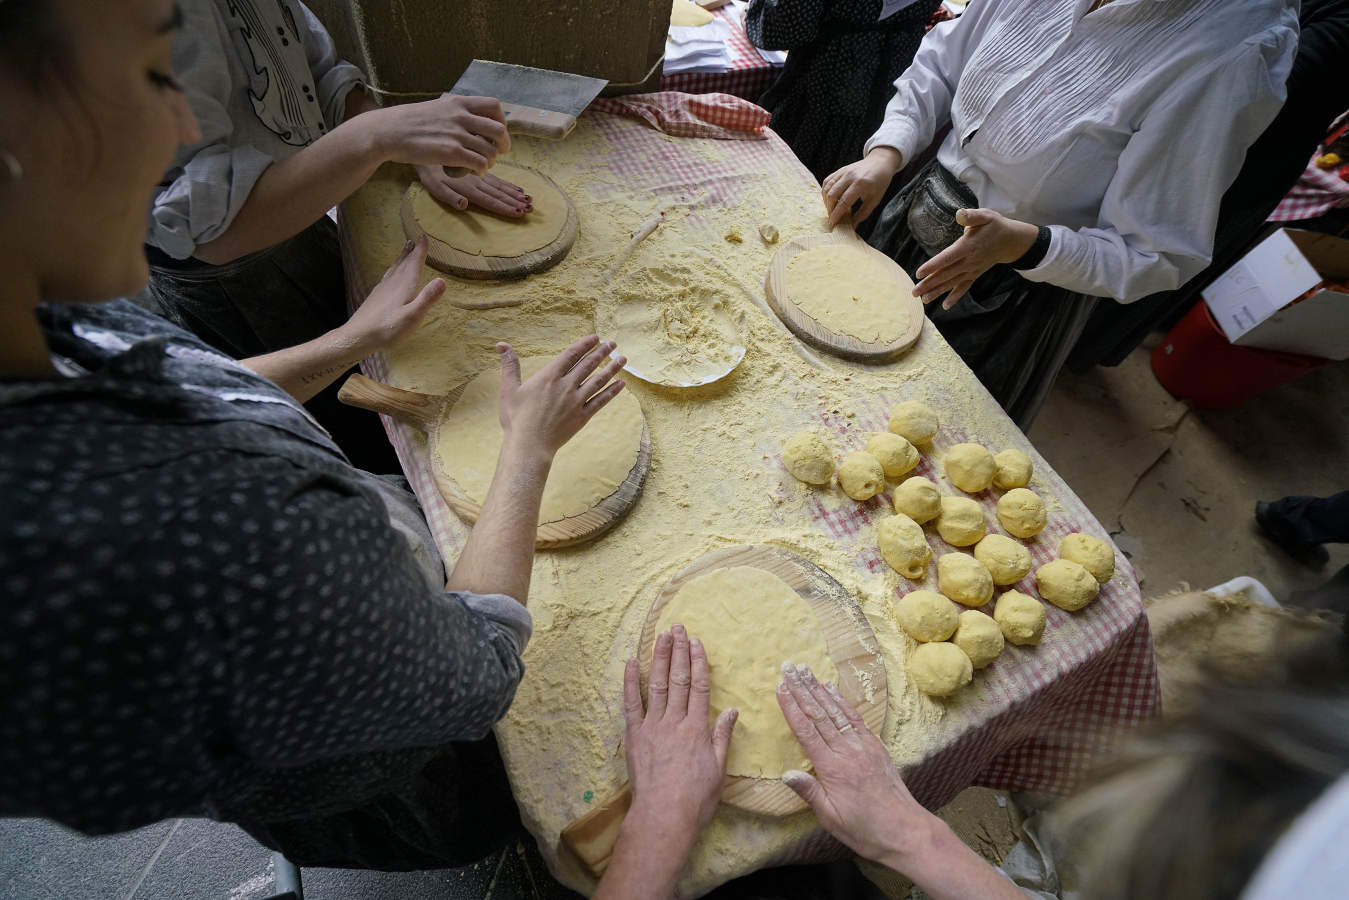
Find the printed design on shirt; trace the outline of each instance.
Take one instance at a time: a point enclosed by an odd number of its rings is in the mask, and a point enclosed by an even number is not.
[[[237,49],[249,79],[249,99],[260,122],[287,144],[299,147],[308,146],[324,134],[326,128],[299,28],[292,9],[284,0],[226,0],[224,6],[231,24]]]

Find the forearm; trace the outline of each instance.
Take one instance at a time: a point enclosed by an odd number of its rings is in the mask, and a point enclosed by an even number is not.
[[[448,579],[447,589],[508,595],[526,605],[528,595],[541,500],[551,463],[551,456],[531,447],[523,447],[508,438],[503,447],[489,492],[467,542]]]
[[[1025,895],[1015,884],[962,842],[940,818],[924,810],[919,820],[906,830],[901,849],[896,849],[878,861],[908,877],[933,900],[1025,900]]]
[[[338,328],[304,344],[260,356],[242,360],[242,364],[275,383],[301,402],[306,402],[371,352],[343,330]]]
[[[594,900],[625,900],[634,896],[662,900],[675,896],[679,876],[685,865],[692,843],[687,834],[688,830],[663,825],[656,816],[634,807],[625,818],[609,865],[594,895]]]

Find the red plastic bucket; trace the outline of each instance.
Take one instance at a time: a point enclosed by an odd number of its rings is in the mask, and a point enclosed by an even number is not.
[[[1282,352],[1232,345],[1214,321],[1205,303],[1201,300],[1172,329],[1152,353],[1151,365],[1156,378],[1168,392],[1201,408],[1226,408],[1292,380],[1324,364],[1326,359]]]

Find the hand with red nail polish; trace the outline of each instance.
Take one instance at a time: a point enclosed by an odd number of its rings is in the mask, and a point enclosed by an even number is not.
[[[442,166],[416,166],[416,171],[419,179],[433,197],[442,203],[455,209],[464,210],[470,206],[503,216],[515,218],[522,217],[532,210],[530,199],[519,186],[491,174],[450,177]]]

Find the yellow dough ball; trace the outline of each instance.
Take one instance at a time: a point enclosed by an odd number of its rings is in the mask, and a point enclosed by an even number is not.
[[[792,436],[783,447],[782,458],[789,472],[800,481],[811,484],[821,485],[829,483],[833,476],[835,468],[835,461],[830,447],[820,435],[813,431],[805,431]]]
[[[920,643],[909,655],[907,669],[917,689],[931,696],[944,697],[953,694],[972,680],[973,668],[969,657],[959,647],[947,642]]]
[[[903,437],[914,444],[927,444],[935,435],[939,427],[937,415],[929,406],[919,401],[912,400],[901,402],[892,410],[888,425],[889,431]]]
[[[921,580],[925,575],[932,553],[922,528],[907,515],[898,514],[881,521],[877,528],[878,545],[882,557],[889,566],[909,579]]]
[[[936,527],[943,540],[952,545],[961,547],[975,545],[986,534],[986,521],[982,508],[978,502],[966,497],[943,496],[940,502],[941,507],[936,523]]]
[[[943,459],[947,476],[956,487],[969,493],[977,493],[986,489],[992,484],[997,468],[992,454],[985,448],[977,444],[969,443],[960,443],[949,449]]]
[[[1043,529],[1047,522],[1047,515],[1043,501],[1033,491],[1023,488],[1015,488],[1004,494],[997,503],[997,515],[1004,528],[1011,534],[1019,538],[1028,539],[1033,537]]]
[[[910,442],[901,436],[887,432],[870,434],[864,449],[879,460],[886,477],[896,478],[905,474],[914,468],[920,460],[920,455]]]
[[[941,509],[941,495],[936,486],[928,479],[921,476],[915,476],[905,480],[894,490],[893,499],[895,511],[908,516],[921,525],[937,517]]]
[[[907,594],[893,605],[895,619],[908,635],[920,642],[945,641],[954,633],[958,623],[958,608],[945,596],[931,590],[916,590]]]
[[[1043,605],[1035,598],[1017,591],[1008,591],[999,597],[995,605],[994,619],[1000,627],[1006,640],[1018,645],[1034,645],[1040,642],[1046,623],[1046,615]]]
[[[959,614],[957,627],[951,641],[969,657],[974,669],[983,668],[995,660],[1004,648],[1004,637],[1000,627],[993,618],[982,612],[975,610],[967,610]]]
[[[973,607],[983,606],[992,598],[993,584],[990,572],[973,557],[960,553],[947,553],[938,558],[938,586],[942,594],[963,605]]]
[[[879,494],[885,488],[885,476],[880,462],[872,455],[863,451],[857,451],[847,455],[838,469],[839,482],[846,494],[853,499],[861,501],[867,500]]]
[[[1014,584],[1026,576],[1030,571],[1032,564],[1031,556],[1027,548],[1017,541],[1000,534],[989,534],[980,540],[973,550],[974,557],[990,571],[995,585],[1002,586]]]
[[[1029,483],[1033,470],[1031,460],[1028,455],[1018,449],[1005,449],[994,456],[996,471],[993,482],[994,486],[1002,490],[1024,487]]]
[[[1070,560],[1058,559],[1041,566],[1036,572],[1037,585],[1042,597],[1060,608],[1070,612],[1080,610],[1095,599],[1099,591],[1099,583],[1083,566]]]
[[[1080,533],[1072,533],[1062,539],[1059,546],[1060,557],[1080,564],[1091,573],[1098,583],[1103,584],[1110,580],[1114,573],[1114,551],[1108,542],[1097,537]]]

